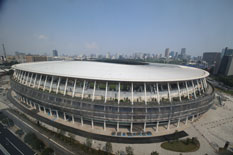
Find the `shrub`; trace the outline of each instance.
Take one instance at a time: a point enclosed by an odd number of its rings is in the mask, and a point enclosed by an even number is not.
[[[25,137],[24,138],[24,142],[28,144],[34,149],[39,151],[43,150],[45,146],[43,142],[37,138],[35,134],[33,133],[27,133]]]
[[[53,155],[54,151],[52,148],[47,148],[43,150],[41,154],[42,155]]]
[[[92,139],[88,138],[87,137],[85,145],[90,148],[92,147]]]
[[[106,152],[111,153],[113,152],[112,146],[111,142],[106,142],[105,148],[106,150]]]
[[[156,151],[154,151],[150,153],[152,154],[150,155],[158,155],[160,154]]]
[[[18,129],[15,133],[20,137],[22,137],[24,135],[24,131],[22,129]]]
[[[125,150],[127,154],[128,155],[133,155],[134,153],[133,152],[133,148],[129,146],[128,145],[125,149]]]

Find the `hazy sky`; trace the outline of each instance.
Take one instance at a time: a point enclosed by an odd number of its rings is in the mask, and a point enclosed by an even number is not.
[[[44,53],[51,54],[52,49],[57,49],[59,53],[72,54],[88,54],[92,53],[103,54],[107,52],[114,53],[131,53],[135,52],[156,53],[164,53],[165,48],[169,47],[171,49],[179,52],[182,47],[187,47],[187,53],[195,56],[200,55],[206,51],[218,51],[227,46],[233,49],[233,0],[136,0],[0,0],[0,44],[4,43],[8,53],[12,53],[16,51],[31,53]],[[2,52],[2,48],[0,48],[0,55]]]

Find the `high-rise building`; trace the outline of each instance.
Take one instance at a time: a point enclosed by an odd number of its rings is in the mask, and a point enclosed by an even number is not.
[[[165,57],[168,58],[169,56],[169,48],[166,48],[165,51]]]
[[[220,74],[227,76],[233,75],[233,49],[228,49],[226,46],[224,53],[223,57],[222,57],[218,72]]]
[[[58,55],[58,51],[56,50],[51,51],[53,52],[53,57],[57,57]]]
[[[213,74],[217,74],[218,73],[218,69],[220,64],[221,58],[221,53],[219,52],[206,52],[202,54],[204,55],[203,56],[202,60],[207,62],[207,63],[209,67],[213,67],[214,71],[213,69]]]
[[[180,54],[181,58],[182,59],[186,59],[186,48],[181,48],[181,56]]]
[[[171,50],[170,55],[172,58],[175,56],[175,52],[173,51],[172,52]]]

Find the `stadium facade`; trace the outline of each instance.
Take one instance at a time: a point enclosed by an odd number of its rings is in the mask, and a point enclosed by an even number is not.
[[[145,131],[149,128],[154,127],[158,133],[159,126],[165,126],[169,130],[171,124],[175,124],[178,128],[182,120],[186,124],[207,111],[211,107],[214,97],[214,89],[206,80],[209,73],[200,69],[177,65],[165,64],[144,63],[140,64],[124,64],[88,61],[53,61],[51,62],[43,62],[18,64],[13,66],[14,72],[11,82],[11,86],[17,100],[23,104],[29,105],[38,112],[38,110],[71,123],[79,122],[81,126],[88,125],[93,129],[97,126],[102,126],[104,131],[113,126],[119,132],[122,128],[126,128],[131,132],[140,129]]]

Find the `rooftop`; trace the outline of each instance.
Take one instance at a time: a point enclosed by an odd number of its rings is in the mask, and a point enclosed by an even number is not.
[[[121,81],[142,82],[162,82],[192,80],[206,77],[210,74],[203,70],[191,67],[176,65],[168,64],[150,63],[147,65],[139,65],[112,63],[88,61],[47,61],[43,62],[25,63],[14,65],[12,68],[35,73],[36,73],[67,77],[77,78],[84,79],[103,80],[110,81]]]

